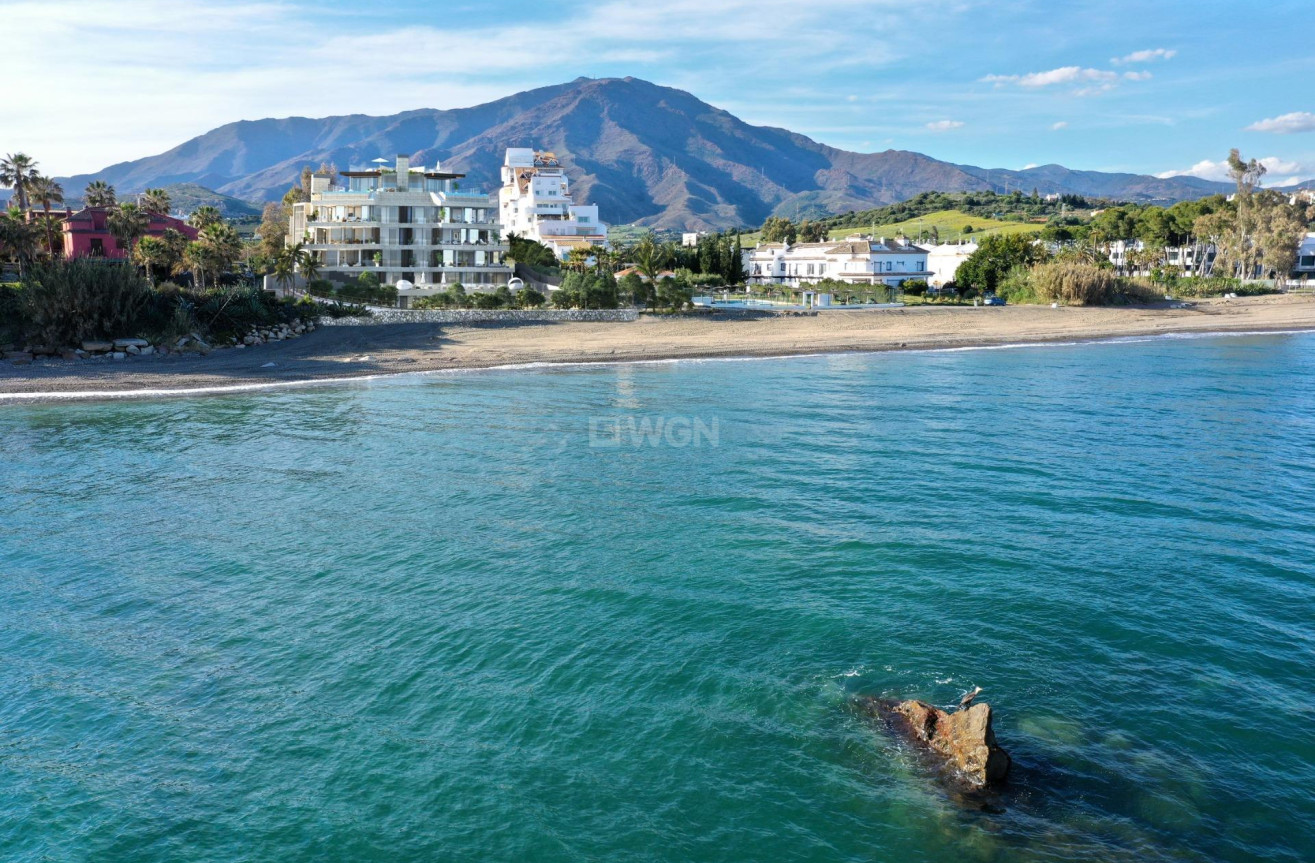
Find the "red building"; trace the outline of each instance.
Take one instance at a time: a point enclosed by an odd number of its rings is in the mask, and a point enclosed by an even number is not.
[[[127,250],[121,249],[107,226],[109,208],[89,207],[66,216],[63,225],[63,254],[66,259],[87,257],[122,258],[127,257]],[[169,229],[176,230],[189,240],[196,240],[198,231],[179,219],[159,214],[150,214],[150,221],[145,236],[160,237]]]

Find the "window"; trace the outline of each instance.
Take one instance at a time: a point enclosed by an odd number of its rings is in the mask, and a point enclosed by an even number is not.
[[[886,271],[891,272],[889,271],[893,271],[893,262],[887,260],[886,265]]]

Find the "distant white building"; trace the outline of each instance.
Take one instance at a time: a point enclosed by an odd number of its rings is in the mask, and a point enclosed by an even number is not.
[[[1315,278],[1315,233],[1307,233],[1303,238],[1298,251],[1298,256],[1291,274],[1293,278],[1304,279]]]
[[[803,283],[815,283],[825,278],[859,285],[878,285],[897,286],[910,279],[928,279],[932,274],[927,264],[928,251],[904,240],[873,239],[862,235],[854,235],[842,241],[788,244],[784,243],[761,244],[746,254],[746,266],[751,284],[776,284],[796,287]]]
[[[932,246],[928,251],[928,268],[932,271],[932,275],[928,280],[929,285],[939,288],[954,280],[959,266],[978,249],[978,244],[974,242],[965,243],[949,243]]]
[[[688,248],[696,247],[701,238],[709,234],[705,231],[697,231],[695,232],[686,232],[682,233],[682,246]]]
[[[1164,248],[1164,266],[1174,268],[1184,273],[1193,273],[1201,266],[1203,272],[1208,275],[1211,271],[1216,253],[1215,246],[1207,244],[1194,246],[1170,246]],[[1130,241],[1119,240],[1106,244],[1105,248],[1109,259],[1120,271],[1136,274],[1145,269],[1136,267],[1131,257],[1137,252],[1143,251],[1146,247],[1144,242],[1140,240]]]
[[[572,249],[607,244],[607,225],[601,222],[597,205],[575,205],[569,189],[569,181],[555,154],[526,148],[510,148],[506,150],[502,174],[502,187],[499,192],[499,212],[504,231],[543,243],[563,260]]]

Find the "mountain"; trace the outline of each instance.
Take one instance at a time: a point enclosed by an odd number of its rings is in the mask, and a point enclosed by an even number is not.
[[[237,220],[259,218],[262,212],[262,207],[249,201],[222,194],[194,183],[174,183],[163,187],[170,197],[172,209],[177,212],[190,213],[202,206],[215,206],[224,218]]]
[[[296,181],[303,166],[331,163],[344,168],[405,152],[416,165],[442,161],[444,168],[469,173],[469,184],[495,189],[504,152],[509,145],[555,150],[565,167],[578,200],[599,205],[607,222],[639,222],[661,228],[697,229],[759,224],[769,215],[808,216],[874,207],[903,200],[922,191],[1014,190],[1067,193],[1140,201],[1171,202],[1225,191],[1228,186],[1188,177],[1164,179],[1139,175],[1073,171],[1054,164],[1020,171],[992,170],[948,163],[918,153],[895,150],[865,154],[836,149],[785,129],[750,125],[684,91],[633,79],[579,79],[569,83],[535,89],[471,108],[409,111],[389,116],[350,115],[318,119],[292,118],[237,122],[225,125],[161,154],[63,180],[66,189],[79,189],[94,178],[108,181],[123,194],[151,186],[193,182],[247,200],[276,200]]]

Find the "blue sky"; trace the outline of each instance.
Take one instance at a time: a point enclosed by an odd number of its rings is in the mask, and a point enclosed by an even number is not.
[[[574,77],[634,76],[685,89],[751,123],[786,127],[837,147],[865,151],[906,148],[955,162],[1013,168],[1056,162],[1072,168],[1218,176],[1230,146],[1268,162],[1270,185],[1315,176],[1315,100],[1308,85],[1315,67],[1308,31],[1315,17],[1310,0],[1249,4],[1216,0],[1018,0],[899,0],[659,0],[581,3],[505,2],[262,2],[258,0],[0,0],[0,16],[11,35],[3,47],[8,67],[24,71],[0,92],[0,152],[27,151],[51,174],[82,172],[161,151],[225,122],[266,117],[392,112],[417,107],[457,108]]]

